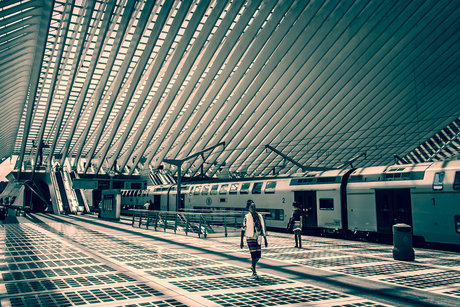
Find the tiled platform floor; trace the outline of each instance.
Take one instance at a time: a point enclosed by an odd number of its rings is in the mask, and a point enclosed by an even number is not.
[[[258,271],[261,277],[259,281],[252,280],[248,248],[239,249],[239,237],[199,238],[130,227],[129,219],[118,222],[100,220],[92,216],[61,216],[34,214],[24,217],[11,217],[0,225],[0,306],[77,306],[82,305],[105,306],[460,306],[460,254],[417,249],[415,262],[393,261],[391,246],[333,239],[303,236],[303,249],[294,249],[292,235],[270,233],[268,248],[264,248]]]

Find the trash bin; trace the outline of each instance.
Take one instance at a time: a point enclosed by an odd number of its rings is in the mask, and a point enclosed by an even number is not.
[[[415,255],[413,248],[412,241],[412,230],[410,225],[404,224],[394,224],[393,227],[393,242],[394,246],[393,251],[393,257],[395,260],[410,261],[414,261]]]

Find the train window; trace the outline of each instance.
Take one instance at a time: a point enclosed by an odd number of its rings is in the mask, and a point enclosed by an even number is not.
[[[225,195],[227,194],[228,184],[223,184],[220,189],[219,191],[219,195]]]
[[[443,190],[443,186],[444,172],[438,172],[440,173],[435,173],[433,185],[433,190]]]
[[[320,210],[334,210],[334,204],[333,199],[329,198],[325,198],[321,199],[321,197],[319,200]]]
[[[250,183],[243,183],[240,191],[240,194],[247,194],[249,193]]]
[[[196,195],[200,195],[201,190],[201,186],[196,186],[194,190],[194,193],[192,194]]]
[[[201,195],[208,195],[209,187],[209,185],[204,185],[202,190]]]
[[[258,207],[257,211],[264,214],[264,219],[267,220],[284,220],[284,210],[282,209],[259,209]]]
[[[191,196],[193,193],[194,187],[192,186],[191,190],[190,188],[189,196]]]
[[[336,182],[336,177],[319,177],[321,178],[317,178],[317,182],[320,183],[327,183]]]
[[[460,233],[460,215],[456,215],[455,218],[455,228],[457,233]]]
[[[455,175],[454,184],[453,189],[456,190],[460,190],[460,173],[458,170]]]
[[[264,192],[266,193],[264,194],[274,194],[275,192],[275,190],[277,182],[275,181],[271,181],[267,182]]]
[[[212,185],[210,193],[210,195],[217,195],[218,185]]]
[[[237,194],[237,189],[238,191],[239,184],[232,184],[230,187],[229,194],[232,195]]]
[[[261,194],[262,187],[263,183],[261,182],[257,182],[256,184],[255,182],[252,190],[252,194]]]

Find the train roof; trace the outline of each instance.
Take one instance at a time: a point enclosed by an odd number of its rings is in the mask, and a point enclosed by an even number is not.
[[[424,171],[434,163],[421,163],[419,164],[408,164],[400,165],[378,166],[372,167],[358,168],[353,171],[352,175],[358,175],[377,174],[381,174],[393,172],[413,172]]]

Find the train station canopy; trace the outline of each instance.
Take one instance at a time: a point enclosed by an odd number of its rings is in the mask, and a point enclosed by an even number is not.
[[[181,170],[191,176],[204,171],[209,177],[224,172],[241,176],[264,176],[271,173],[290,174],[303,169],[299,166],[337,168],[359,155],[353,166],[387,165],[394,163],[394,154],[404,158],[415,151],[429,159],[438,159],[446,144],[453,146],[459,131],[456,120],[460,117],[460,1],[413,0],[331,1],[157,0],[2,0],[0,4],[0,159],[16,156],[15,169],[26,170],[67,161],[81,174],[105,174],[110,168],[128,176],[163,167],[174,173],[177,167],[163,160],[185,160]],[[430,140],[441,138],[441,146],[428,146]],[[441,130],[447,138],[435,137]]]

